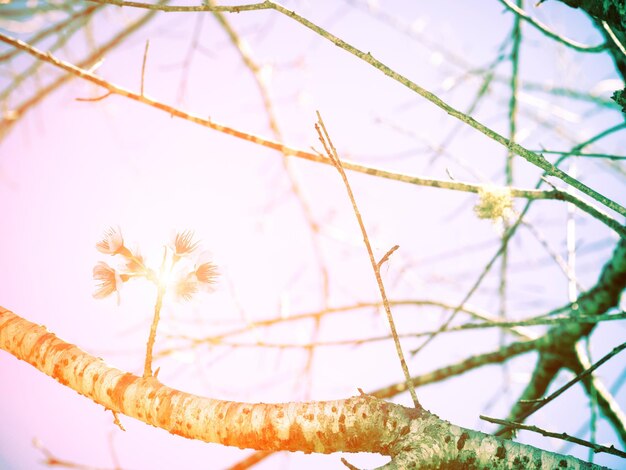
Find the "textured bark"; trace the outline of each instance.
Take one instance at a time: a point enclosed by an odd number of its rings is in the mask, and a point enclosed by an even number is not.
[[[626,287],[626,239],[622,238],[617,245],[609,261],[605,264],[599,277],[598,281],[594,287],[581,296],[577,303],[577,309],[580,315],[599,315],[614,307],[618,306],[621,293]]]
[[[339,452],[371,452],[392,456],[387,468],[545,468],[600,468],[568,456],[563,456],[455,426],[422,409],[405,407],[383,401],[368,395],[333,401],[301,403],[253,404],[226,401],[197,396],[167,387],[153,377],[142,378],[108,366],[105,362],[62,340],[42,326],[29,322],[0,306],[0,347],[16,357],[27,362],[58,381],[106,408],[126,415],[181,436],[225,445],[269,451],[282,450],[324,453]]]
[[[408,441],[403,453],[398,454],[385,469],[492,469],[587,469],[598,468],[598,466],[570,457],[544,451],[530,446],[526,446],[479,432],[464,429],[441,420],[434,415],[422,421],[427,439],[423,438],[421,434],[415,433],[411,436],[420,436],[412,443]]]
[[[530,400],[537,400],[544,396],[546,391],[562,367],[563,363],[560,357],[544,354],[542,354],[539,359],[534,371],[531,379],[519,398],[512,407],[507,417],[507,421],[522,422],[526,419],[528,412],[534,405],[524,401]],[[503,433],[502,436],[511,439],[515,431],[511,429]]]
[[[577,345],[582,338],[591,333],[596,324],[588,323],[571,323],[549,329],[547,334],[535,341],[540,355],[531,379],[520,397],[510,411],[507,420],[517,422],[523,422],[528,416],[528,411],[534,407],[522,401],[540,399],[545,393],[551,383],[562,368],[572,369],[576,374],[582,371],[576,369],[578,364],[577,355]],[[571,315],[589,316],[602,315],[619,304],[621,293],[626,286],[626,240],[621,239],[615,249],[611,258],[604,266],[597,282],[594,287],[582,295],[572,308]],[[512,437],[512,431],[508,431],[503,434],[504,437]]]
[[[390,404],[367,396],[355,397],[344,400],[305,403],[253,404],[218,400],[194,395],[167,387],[152,377],[142,378],[109,366],[105,362],[62,340],[42,326],[29,322],[0,306],[0,347],[81,394],[110,410],[118,412],[184,437],[232,446],[262,450],[284,450],[325,453],[341,451],[354,452],[366,451],[387,453],[392,442],[408,432],[410,420],[419,417],[420,411]]]

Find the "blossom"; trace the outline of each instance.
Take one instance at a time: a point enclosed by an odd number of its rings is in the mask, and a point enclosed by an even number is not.
[[[105,232],[103,239],[96,244],[96,248],[101,252],[105,254],[115,255],[116,254],[123,254],[128,251],[125,247],[123,237],[120,228],[109,227]]]
[[[175,284],[174,287],[175,296],[179,299],[187,301],[191,300],[194,294],[198,292],[199,284],[195,278],[194,273],[189,273],[189,274],[178,279]]]
[[[199,265],[196,269],[195,274],[198,281],[202,283],[210,284],[214,284],[219,273],[218,274],[217,266],[210,262]]]
[[[183,232],[176,234],[175,239],[173,245],[174,255],[174,259],[177,259],[185,255],[193,252],[198,246],[199,242],[194,242],[193,239],[194,233],[188,230]]]
[[[119,296],[119,289],[124,281],[123,277],[127,277],[127,275],[121,275],[113,268],[106,263],[101,261],[93,268],[93,276],[94,280],[100,281],[96,291],[93,296],[98,299],[104,298],[117,291]]]
[[[176,298],[187,301],[191,300],[193,296],[201,290],[205,290],[211,292],[219,273],[216,265],[209,260],[210,254],[207,250],[200,254],[196,263],[192,269],[185,274],[184,271],[180,273],[177,279],[174,283],[173,287]]]

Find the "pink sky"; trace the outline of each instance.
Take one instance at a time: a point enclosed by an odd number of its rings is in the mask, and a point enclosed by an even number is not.
[[[113,298],[94,300],[93,265],[107,258],[94,248],[107,226],[120,226],[130,247],[138,246],[154,268],[175,231],[192,230],[204,248],[210,250],[222,274],[216,291],[184,304],[166,299],[155,351],[171,345],[168,335],[206,336],[257,320],[324,308],[319,265],[302,211],[291,191],[280,154],[193,124],[115,95],[94,103],[74,100],[103,94],[96,86],[76,79],[31,111],[0,144],[0,304],[119,368],[141,374],[155,290],[142,280],[124,285],[119,307]],[[316,109],[321,112],[341,157],[396,171],[447,179],[449,173],[464,181],[500,183],[505,150],[477,132],[463,128],[446,151],[478,172],[473,175],[447,156],[429,165],[431,153],[422,151],[425,142],[440,144],[456,125],[448,116],[395,82],[276,12],[257,12],[227,17],[250,45],[254,57],[271,71],[268,82],[286,144],[299,148],[320,148],[314,128]],[[41,469],[42,454],[31,445],[34,437],[59,458],[97,467],[113,468],[111,445],[122,468],[224,468],[251,452],[190,441],[122,416],[125,434],[115,427],[111,414],[6,353],[0,353],[0,469]],[[494,251],[498,231],[473,215],[473,195],[420,187],[348,173],[378,256],[397,243],[400,247],[383,272],[392,298],[423,298],[459,302]],[[270,402],[342,398],[403,380],[391,341],[354,348],[319,348],[308,377],[302,373],[307,353],[297,349],[273,350],[217,347],[188,351],[157,360],[161,381],[181,390],[222,399]],[[145,79],[146,95],[204,117],[271,138],[257,88],[219,25],[209,15],[202,21],[201,46],[190,66],[184,98],[179,101],[182,67],[196,22],[193,16],[164,14],[109,55],[97,72],[112,82],[138,91],[145,41],[151,40]],[[330,277],[329,306],[378,300],[373,274],[342,182],[333,168],[292,159],[292,170],[320,230],[318,238]],[[479,85],[430,50],[343,2],[285,2],[356,46],[365,50],[461,109],[466,109]],[[381,2],[393,14],[478,67],[492,61],[512,22],[496,2],[482,8],[446,1],[404,6]],[[417,391],[422,404],[440,416],[464,426],[489,430],[477,417],[489,405],[489,415],[502,416],[528,380],[534,362],[530,356],[510,363],[510,395],[493,402],[503,377],[501,368],[490,367]],[[567,302],[567,281],[536,241],[525,232],[512,243],[509,310],[516,315],[538,314]],[[543,116],[581,141],[622,119],[615,110],[584,117],[585,105],[537,94],[521,104],[520,131],[528,148],[569,148],[568,138],[535,127],[534,116]],[[552,81],[584,90],[616,76],[607,57],[584,56],[553,46],[541,49],[540,35],[527,27],[521,74],[529,80]],[[442,337],[408,364],[415,375],[499,345],[497,331]],[[617,239],[606,227],[584,215],[579,215],[579,240],[598,249],[580,257],[578,277],[583,287],[591,287]],[[386,318],[370,309],[323,320],[318,339],[327,341],[387,334]],[[538,416],[537,423],[573,433],[588,416],[586,397],[578,389]],[[539,13],[579,40],[594,44],[599,37],[582,15],[548,1]],[[562,252],[566,209],[562,203],[538,202],[529,216]],[[623,179],[593,162],[581,162],[578,170],[587,184],[624,204]],[[313,340],[313,322],[298,322],[252,332],[236,339],[303,343]],[[338,456],[277,455],[256,468],[341,468]],[[506,132],[506,88],[499,85],[478,112],[478,119],[502,133]],[[440,310],[398,308],[395,313],[399,328],[411,331],[439,326]],[[625,326],[616,322],[597,328],[591,350],[596,359],[623,340]],[[93,37],[107,38],[137,12],[106,7],[107,15],[95,21]],[[493,274],[471,304],[493,313],[497,312],[497,277]],[[521,159],[516,164],[516,183],[525,187],[533,186],[539,172]],[[624,132],[602,141],[597,151],[624,154]],[[618,358],[600,371],[609,385],[620,373],[624,362]],[[82,36],[58,55],[70,61],[85,52]],[[356,466],[383,464],[382,456],[347,456]],[[598,438],[617,444],[614,434],[601,423]],[[559,446],[522,433],[527,442]],[[45,65],[41,77],[46,81],[57,72]],[[32,82],[22,98],[6,101],[12,107],[35,89]],[[617,463],[605,455],[595,461],[611,466]],[[587,452],[576,448],[577,456],[587,459]],[[409,405],[408,394],[396,400]],[[407,340],[407,351],[419,343]]]

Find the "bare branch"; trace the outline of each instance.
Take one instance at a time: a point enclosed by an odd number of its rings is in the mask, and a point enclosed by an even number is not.
[[[499,0],[506,8],[513,12],[519,17],[523,19],[533,26],[545,35],[564,45],[580,52],[591,52],[593,53],[602,52],[607,49],[605,43],[594,46],[585,45],[569,39],[554,32],[546,25],[534,18],[516,5],[508,0]]]
[[[0,40],[28,52],[39,59],[50,63],[86,80],[96,84],[114,93],[163,111],[169,114],[238,138],[279,151],[283,154],[321,163],[333,165],[329,159],[318,154],[290,147],[280,143],[218,123],[211,119],[206,119],[118,86],[88,71],[59,59],[48,53],[44,53],[20,40],[12,38],[0,33]],[[367,166],[348,161],[342,160],[343,168],[375,176],[418,185],[476,193],[482,189],[484,185],[445,180],[432,179],[398,173]],[[525,198],[530,200],[543,199],[561,200],[571,202],[618,233],[621,237],[626,237],[626,228],[617,220],[602,211],[570,193],[555,189],[551,191],[540,191],[515,188],[510,188],[511,196],[519,198]],[[30,100],[27,107],[21,106],[17,112],[18,117],[34,103]],[[56,81],[53,89],[59,85]],[[62,78],[61,83],[68,78]]]
[[[545,436],[559,439],[575,443],[583,446],[590,447],[595,453],[603,452],[618,456],[626,459],[626,452],[621,451],[612,446],[608,447],[593,443],[571,436],[566,433],[558,433],[547,431],[538,427],[489,417],[482,415],[479,417],[488,422],[502,425],[507,427],[535,432]]]
[[[316,130],[329,158],[333,163],[341,177],[348,194],[353,210],[358,222],[363,239],[376,279],[385,310],[398,357],[415,407],[419,408],[419,402],[414,389],[410,381],[411,378],[398,336],[390,307],[380,272],[380,263],[376,262],[368,235],[354,196],[340,159],[330,138],[321,116],[317,111],[318,121],[316,125]],[[387,257],[399,246],[395,245],[383,258]]]
[[[445,102],[434,94],[393,70],[375,58],[371,53],[362,51],[358,49],[305,18],[275,2],[269,1],[246,6],[214,7],[209,6],[197,7],[182,7],[160,6],[135,2],[127,2],[120,0],[91,0],[100,3],[108,3],[121,6],[129,6],[164,11],[227,11],[232,12],[249,11],[263,9],[272,9],[296,21],[332,43],[364,61],[391,78],[400,83],[431,102],[452,116],[462,121],[531,163],[545,171],[549,175],[558,178],[609,208],[626,217],[626,208],[606,197],[569,175],[552,164],[540,154],[535,153],[504,137],[473,118],[459,111]]]

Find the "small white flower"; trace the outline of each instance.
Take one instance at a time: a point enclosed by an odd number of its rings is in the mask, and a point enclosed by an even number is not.
[[[205,251],[198,256],[198,260],[194,267],[194,274],[198,282],[202,284],[206,289],[212,290],[212,286],[216,283],[219,272],[217,266],[209,260],[210,255],[209,252]]]
[[[126,277],[128,276],[121,275],[113,268],[106,263],[100,261],[93,269],[93,276],[94,280],[100,281],[100,282],[95,293],[93,294],[94,298],[101,299],[108,296],[114,292],[118,292],[118,301],[119,299],[119,290],[124,281],[123,276]]]
[[[101,252],[105,254],[115,255],[116,254],[124,253],[125,249],[123,237],[120,228],[109,227],[109,228],[105,233],[103,239],[96,244],[96,248]]]
[[[194,275],[191,273],[186,276],[180,277],[176,282],[174,286],[174,290],[176,298],[181,300],[190,301],[194,294],[198,292],[199,284]]]
[[[174,259],[176,260],[185,255],[192,253],[198,246],[200,242],[194,242],[193,239],[194,233],[188,230],[176,234],[174,242],[172,247],[174,252]]]

